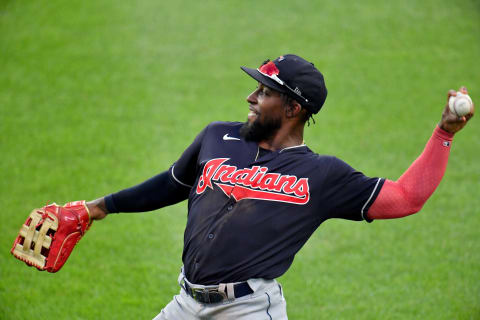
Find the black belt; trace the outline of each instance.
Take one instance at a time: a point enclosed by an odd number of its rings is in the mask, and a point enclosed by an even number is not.
[[[184,287],[187,294],[197,301],[205,304],[222,302],[228,299],[226,293],[218,291],[218,287],[214,288],[193,288],[189,286],[187,282],[184,282]],[[247,295],[253,293],[253,291],[250,287],[247,282],[237,283],[233,286],[235,298],[239,298]]]

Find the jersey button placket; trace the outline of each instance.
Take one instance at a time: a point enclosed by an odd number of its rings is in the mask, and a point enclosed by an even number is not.
[[[231,211],[233,208],[236,202],[236,200],[234,196],[233,196],[235,189],[237,186],[238,179],[237,179],[234,184],[232,190],[230,194],[230,201],[229,199],[230,204],[227,207],[227,211]]]

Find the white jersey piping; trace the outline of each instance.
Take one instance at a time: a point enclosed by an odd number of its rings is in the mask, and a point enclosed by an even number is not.
[[[284,148],[279,151],[279,153],[283,152],[285,150],[289,149],[302,147],[306,146],[306,144],[302,144],[300,145],[289,147]]]
[[[172,176],[176,182],[177,182],[182,185],[186,187],[192,188],[192,186],[184,183],[182,182],[178,179],[176,177],[174,173],[174,166],[172,166],[171,173],[172,171]]]
[[[366,207],[372,198],[375,193],[376,190],[381,180],[381,178],[379,178],[370,196],[363,206],[361,210],[361,215],[364,220],[366,220],[365,216],[364,215],[364,211]]]

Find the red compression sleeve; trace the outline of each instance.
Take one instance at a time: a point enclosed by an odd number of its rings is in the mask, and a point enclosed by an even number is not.
[[[369,210],[367,215],[371,219],[386,219],[403,217],[418,212],[439,184],[445,172],[448,160],[453,134],[445,131],[441,129],[437,126],[422,153],[404,173],[397,181],[386,180],[379,194]]]

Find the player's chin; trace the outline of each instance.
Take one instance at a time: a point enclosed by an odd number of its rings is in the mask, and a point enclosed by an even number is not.
[[[250,111],[247,116],[247,121],[250,125],[251,124],[257,119],[258,115],[256,112],[252,111]]]

